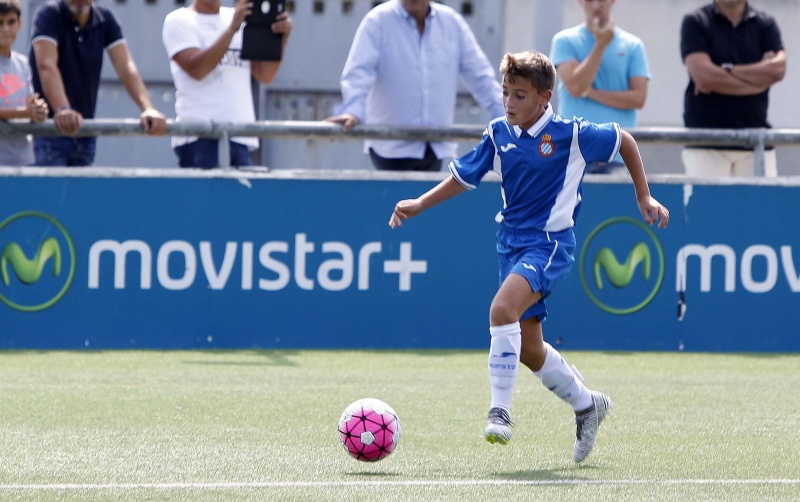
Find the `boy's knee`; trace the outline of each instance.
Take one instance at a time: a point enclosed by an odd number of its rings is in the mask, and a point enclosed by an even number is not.
[[[519,321],[519,314],[509,305],[503,302],[496,300],[492,302],[490,309],[490,324],[496,326],[514,323]]]

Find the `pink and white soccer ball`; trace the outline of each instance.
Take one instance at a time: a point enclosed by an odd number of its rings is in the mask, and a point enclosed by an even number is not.
[[[365,398],[354,402],[345,409],[339,420],[338,431],[341,442],[348,454],[360,461],[375,462],[387,457],[397,448],[401,434],[400,422],[396,413],[388,404],[380,400],[372,398]]]

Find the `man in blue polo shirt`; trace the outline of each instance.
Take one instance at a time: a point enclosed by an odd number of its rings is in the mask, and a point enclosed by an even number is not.
[[[121,28],[108,8],[93,5],[93,0],[50,0],[37,9],[33,18],[30,58],[34,90],[48,101],[51,115],[59,131],[65,135],[61,137],[38,137],[33,141],[37,166],[84,166],[93,164],[96,146],[96,137],[71,137],[82,127],[83,119],[94,118],[104,50],[106,50],[119,78],[132,99],[141,110],[141,125],[149,135],[159,135],[166,132],[165,116],[154,108],[122,35]]]
[[[585,22],[558,32],[552,39],[550,58],[557,69],[560,80],[558,87],[559,115],[566,118],[579,117],[595,123],[615,122],[625,129],[637,127],[637,110],[642,108],[645,104],[650,73],[644,44],[640,38],[616,26],[611,12],[616,0],[578,0],[585,13]],[[587,173],[601,173],[624,172],[624,165],[619,155],[610,162],[600,161],[587,167]]]

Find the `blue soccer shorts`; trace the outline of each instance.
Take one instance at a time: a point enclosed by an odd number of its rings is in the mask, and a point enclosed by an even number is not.
[[[557,232],[549,232],[538,230],[511,230],[502,225],[497,234],[497,250],[499,266],[499,280],[501,285],[511,272],[520,275],[526,279],[534,292],[541,292],[542,298],[522,315],[520,321],[535,316],[542,322],[547,316],[545,301],[557,284],[565,278],[574,264],[575,238],[572,228]]]

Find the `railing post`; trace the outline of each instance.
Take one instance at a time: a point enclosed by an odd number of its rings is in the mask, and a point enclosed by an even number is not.
[[[231,166],[230,161],[230,151],[229,136],[227,131],[223,130],[218,140],[218,160],[220,168],[226,169],[230,169]]]
[[[766,129],[761,128],[755,131],[755,138],[756,142],[754,150],[754,175],[758,177],[765,177],[765,141]]]

